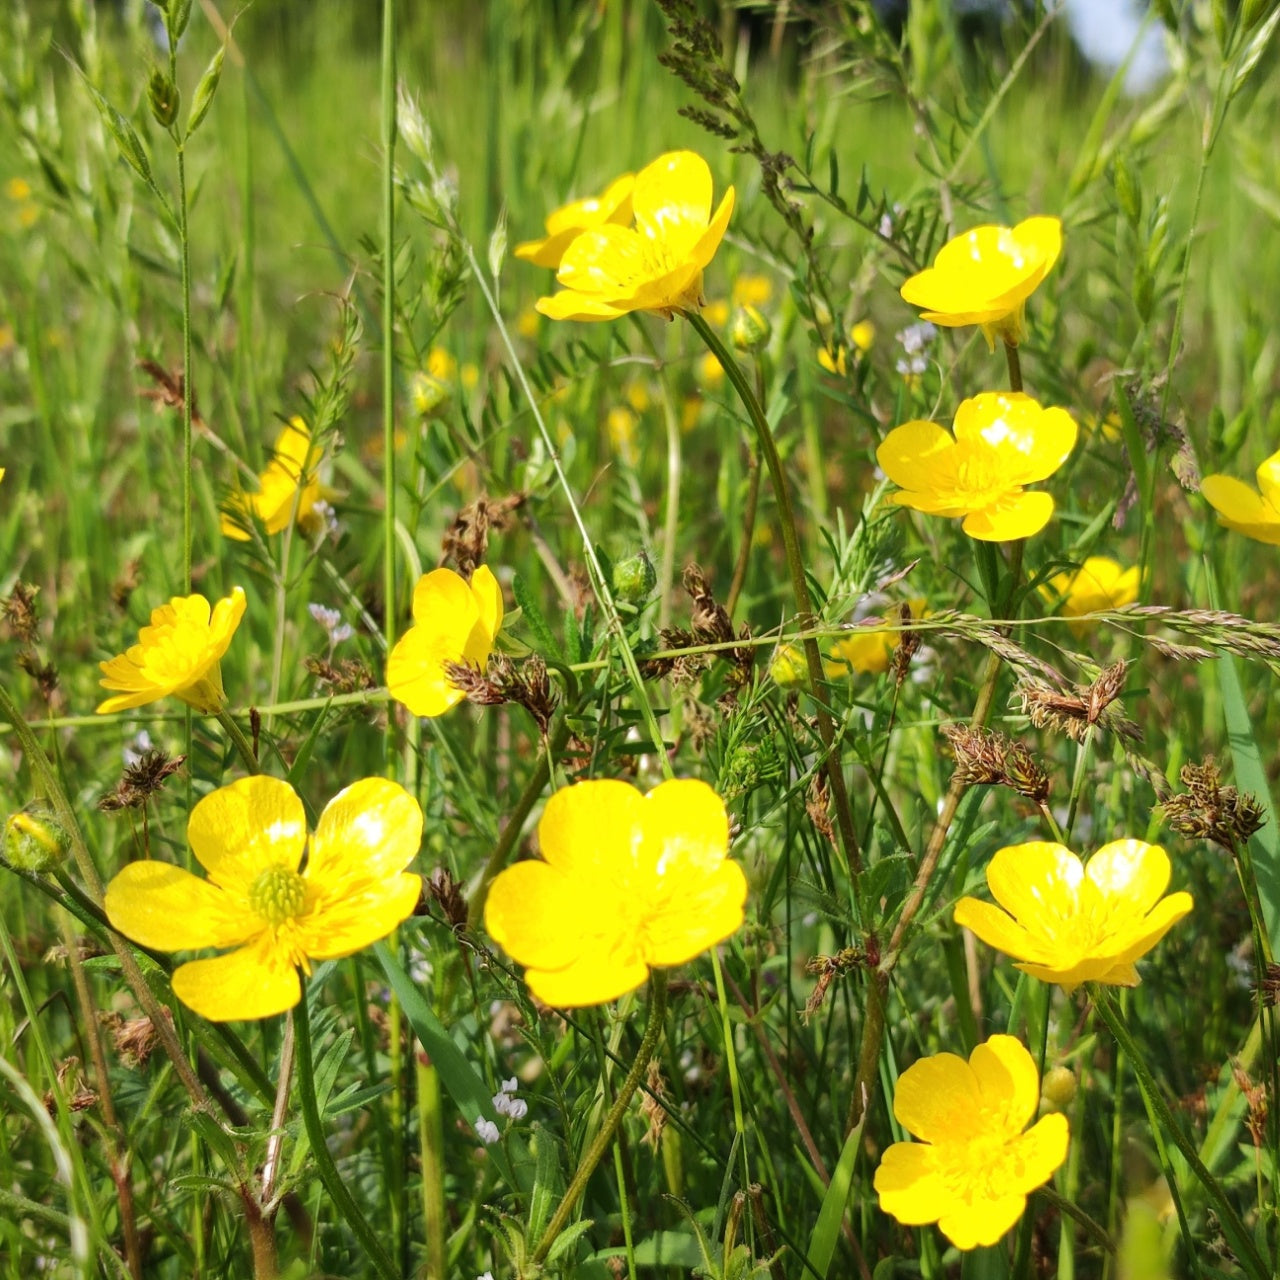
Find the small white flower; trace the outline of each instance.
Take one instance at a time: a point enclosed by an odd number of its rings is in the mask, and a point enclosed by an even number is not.
[[[518,1078],[512,1077],[501,1082],[500,1088],[503,1093],[510,1094],[514,1094],[518,1092],[519,1086]]]
[[[493,1272],[487,1271],[481,1275],[477,1277],[477,1280],[494,1280],[492,1273]]]
[[[328,608],[318,603],[313,603],[308,604],[308,610],[313,619],[321,625],[327,632],[332,633],[339,623],[341,615],[338,610]]]
[[[476,1134],[485,1145],[491,1145],[497,1142],[500,1136],[500,1131],[495,1123],[485,1118],[481,1118],[476,1121],[474,1126]]]
[[[938,330],[931,322],[922,321],[906,327],[895,335],[897,340],[908,356],[916,356],[923,352],[936,336]]]
[[[507,1113],[513,1121],[519,1121],[524,1119],[528,1113],[528,1105],[524,1100],[520,1099],[510,1098],[507,1104]]]

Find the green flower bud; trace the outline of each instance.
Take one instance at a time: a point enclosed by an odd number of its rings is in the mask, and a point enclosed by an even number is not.
[[[176,85],[157,67],[152,70],[149,78],[147,91],[149,106],[156,121],[165,129],[170,128],[176,119],[180,104],[180,93]]]
[[[737,308],[732,316],[730,328],[730,336],[733,344],[740,352],[751,352],[758,350],[768,342],[771,335],[771,325],[767,318],[756,306],[746,305]]]
[[[64,830],[49,815],[20,812],[10,816],[5,825],[4,847],[6,860],[17,869],[33,872],[46,872],[63,860],[69,849],[69,840]]]
[[[646,600],[656,586],[656,571],[647,554],[642,550],[639,554],[614,564],[612,576],[612,591],[618,599],[629,604],[638,606]]]
[[[1074,1100],[1077,1090],[1077,1079],[1075,1073],[1067,1066],[1058,1066],[1046,1071],[1042,1083],[1042,1100],[1048,1108],[1059,1111],[1065,1111]]]

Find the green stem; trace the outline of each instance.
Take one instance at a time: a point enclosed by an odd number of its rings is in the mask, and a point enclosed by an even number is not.
[[[648,1020],[643,1038],[635,1059],[601,1127],[581,1160],[565,1193],[532,1257],[535,1268],[545,1262],[553,1244],[567,1223],[570,1213],[585,1190],[587,1182],[608,1149],[647,1068],[662,1031],[667,999],[667,980],[664,970],[654,970],[651,974]]]
[[[1219,1182],[1204,1164],[1194,1144],[1184,1131],[1165,1098],[1161,1088],[1125,1022],[1113,1005],[1108,990],[1101,984],[1091,983],[1088,988],[1095,1007],[1125,1055],[1134,1072],[1145,1100],[1167,1134],[1171,1137],[1212,1203],[1237,1257],[1256,1280],[1268,1280],[1270,1269],[1258,1253],[1251,1237]]]
[[[761,482],[760,453],[758,444],[750,451],[748,465],[748,487],[739,552],[725,607],[731,620],[744,586],[752,548]]]
[[[381,86],[383,163],[382,186],[383,257],[382,358],[383,434],[383,560],[384,636],[389,654],[395,642],[395,503],[396,491],[395,444],[395,333],[394,158],[397,135],[396,109],[395,0],[384,0],[381,61]]]
[[[185,147],[174,135],[177,144],[178,210],[181,268],[182,353],[183,404],[182,409],[183,455],[183,571],[184,593],[192,592],[193,532],[193,417],[194,394],[192,368],[191,280],[188,221],[188,207],[185,172]],[[170,47],[170,76],[172,84],[177,84],[176,47]]]
[[[391,1258],[359,1207],[338,1170],[329,1151],[317,1104],[312,1047],[306,992],[295,1008],[298,1092],[305,1127],[319,1175],[338,1213],[350,1227],[371,1260],[376,1271],[386,1280],[396,1280],[397,1272]]]
[[[1050,1186],[1046,1185],[1034,1192],[1036,1196],[1042,1198],[1058,1210],[1060,1214],[1073,1220],[1078,1224],[1109,1254],[1114,1255],[1117,1251],[1117,1245],[1105,1228],[1072,1201],[1060,1195]],[[1015,1268],[1014,1275],[1024,1274]]]
[[[1011,391],[1018,393],[1023,392],[1023,384],[1019,353],[1017,345],[1009,341],[1007,336],[1004,341],[1004,347],[1007,363]]]
[[[694,311],[684,311],[684,315],[704,343],[719,361],[749,416],[756,433],[761,453],[768,469],[779,513],[785,553],[791,578],[794,601],[802,625],[807,626],[815,614],[809,592],[791,495],[773,434],[764,411],[746,375],[733,355],[702,316]],[[841,841],[851,876],[856,878],[861,870],[861,854],[836,739],[834,723],[820,694],[824,674],[821,653],[815,640],[809,639],[804,644],[811,693],[814,700]]]
[[[251,743],[225,705],[219,708],[216,716],[243,761],[248,772],[252,775],[261,772],[259,761]]]

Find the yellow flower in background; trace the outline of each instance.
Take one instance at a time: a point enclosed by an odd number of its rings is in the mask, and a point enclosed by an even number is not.
[[[1050,602],[1060,600],[1063,616],[1072,619],[1103,610],[1120,608],[1137,600],[1140,584],[1140,571],[1136,565],[1126,569],[1111,557],[1091,556],[1075,571],[1064,571],[1052,576],[1039,590]],[[1078,636],[1087,632],[1089,624],[1084,622],[1071,622],[1071,631]]]
[[[823,664],[826,675],[832,679],[859,674],[882,674],[888,670],[902,633],[900,629],[901,616],[897,611],[880,619],[853,627],[831,646],[829,659]],[[908,603],[913,618],[922,616],[924,600],[916,599]],[[879,624],[888,622],[894,624],[891,629]]]
[[[724,803],[712,788],[698,780],[669,780],[644,795],[627,782],[594,779],[566,787],[550,797],[537,828],[541,859],[521,862],[503,871],[493,882],[486,902],[485,921],[489,933],[526,971],[526,980],[535,997],[554,1008],[577,1007],[610,1001],[643,983],[651,968],[681,965],[734,933],[743,922],[747,883],[741,867],[727,860],[730,827]]]
[[[572,202],[551,213],[545,220],[546,235],[542,240],[519,243],[513,251],[517,257],[554,270],[559,268],[566,248],[582,233],[608,224],[629,225],[632,218],[632,193],[636,178],[630,174],[626,174],[612,182],[602,195]]]
[[[1085,863],[1062,845],[1039,841],[1003,848],[996,853],[987,868],[987,884],[1000,907],[968,896],[959,901],[954,919],[988,944],[1020,961],[1015,967],[1045,982],[1060,984],[1068,992],[1086,980],[1131,987],[1140,982],[1134,963],[1154,947],[1173,924],[1190,912],[1194,901],[1186,891],[1163,897],[1170,878],[1170,862],[1163,848],[1134,839],[1120,839],[1103,846]]]
[[[726,229],[734,204],[734,189],[730,187],[712,216],[712,178],[706,162],[694,152],[682,151],[665,154],[637,173],[632,200],[635,226],[625,227],[611,223],[582,233],[566,248],[556,277],[563,291],[538,301],[537,310],[553,319],[606,320],[637,310],[655,311],[668,317],[676,310],[701,307],[703,270],[713,258]]]
[[[29,200],[32,194],[32,189],[30,185],[25,179],[18,177],[12,177],[5,182],[5,194],[12,201],[19,203]]]
[[[476,568],[470,583],[452,570],[442,567],[421,576],[415,589],[412,608],[414,624],[396,643],[388,660],[387,681],[390,694],[417,716],[432,717],[441,715],[465,697],[445,671],[448,664],[472,665],[484,672],[504,615],[501,588],[487,565]]]
[[[707,322],[712,328],[721,329],[728,323],[731,315],[731,308],[728,300],[718,299],[705,303],[703,310],[703,315]]]
[[[858,351],[864,354],[870,350],[874,344],[876,333],[875,324],[866,318],[855,323],[850,330],[850,338],[853,345]]]
[[[696,366],[698,380],[706,389],[713,390],[719,388],[723,383],[725,376],[724,370],[719,360],[714,354],[707,352],[698,359]]]
[[[843,377],[847,375],[848,369],[845,349],[841,347],[834,352],[823,346],[817,353],[817,361],[824,370],[836,376]]]
[[[267,534],[274,534],[287,528],[296,511],[296,524],[310,536],[324,528],[324,518],[317,506],[333,496],[333,491],[320,484],[316,473],[324,450],[312,444],[310,430],[300,417],[294,417],[281,430],[276,440],[271,460],[259,477],[258,492],[234,494],[224,503],[221,525],[222,535],[237,541],[249,541],[248,520],[255,519],[262,524]]]
[[[807,670],[804,655],[798,646],[789,644],[779,648],[772,659],[769,668],[769,675],[779,686],[788,687],[800,684],[804,680]]]
[[[103,688],[120,692],[98,705],[97,714],[107,714],[136,707],[173,695],[202,713],[215,714],[225,701],[219,665],[247,607],[245,593],[239,586],[212,607],[204,595],[177,596],[152,611],[149,625],[141,629],[138,642],[126,652],[100,664]]]
[[[638,414],[642,414],[650,407],[652,400],[649,388],[645,381],[639,377],[633,377],[627,381],[623,388],[624,395],[630,407]]]
[[[735,279],[732,290],[732,301],[735,306],[744,307],[761,307],[767,305],[773,294],[773,284],[769,277],[756,274],[742,274]]]
[[[448,384],[424,370],[418,370],[411,376],[409,390],[411,403],[415,411],[420,417],[427,418],[433,417],[447,404],[451,393]]]
[[[432,347],[428,353],[426,364],[426,370],[428,374],[442,382],[453,382],[458,375],[458,363],[455,357],[444,347],[438,345]]]
[[[913,276],[901,286],[901,295],[908,303],[923,308],[922,319],[946,327],[980,324],[992,350],[997,336],[1014,346],[1025,336],[1025,303],[1059,258],[1063,234],[1059,218],[1040,216],[1027,219],[1012,228],[990,225],[977,227],[950,240],[937,254],[933,266]]]
[[[469,361],[463,363],[459,369],[459,381],[464,391],[473,392],[479,384],[481,375],[480,367],[474,362]]]
[[[1014,1037],[997,1034],[975,1048],[967,1060],[946,1052],[916,1061],[898,1078],[892,1108],[899,1123],[921,1141],[893,1143],[885,1152],[873,1180],[883,1210],[907,1226],[937,1223],[943,1234],[961,1251],[996,1244],[1024,1213],[1028,1194],[1046,1183],[1066,1159],[1070,1133],[1065,1115],[1048,1114],[1023,1131],[1036,1114],[1040,1096],[1038,1070],[1028,1050]]]
[[[889,479],[901,488],[890,500],[924,513],[950,517],[964,517],[963,532],[978,540],[1003,541],[1031,536],[1046,525],[1055,508],[1052,496],[1044,492],[1024,492],[1023,485],[1046,479],[1062,465],[1075,445],[1078,430],[1072,417],[1062,408],[1045,409],[1024,393],[987,392],[961,402],[954,420],[955,437],[931,421],[915,420],[894,428],[877,450],[877,460]]]
[[[533,307],[527,307],[519,313],[516,322],[516,329],[520,336],[530,340],[535,339],[538,335],[541,325],[541,316]]]
[[[626,405],[617,405],[610,409],[606,417],[606,429],[611,447],[629,462],[634,460],[634,448],[637,420],[636,414]]]
[[[138,944],[163,951],[236,947],[229,953],[180,965],[172,976],[173,993],[194,1011],[213,1022],[274,1016],[296,1005],[302,994],[298,969],[310,975],[310,962],[345,957],[384,937],[411,914],[420,896],[421,878],[404,870],[419,852],[423,820],[418,802],[396,783],[380,778],[366,778],[341,791],[325,808],[309,841],[303,804],[287,781],[254,775],[207,794],[191,811],[187,832],[192,852],[209,874],[206,880],[172,864],[151,860],[130,863],[108,885],[103,905],[113,928]]]
[[[1206,476],[1202,481],[1201,494],[1218,514],[1219,523],[1258,541],[1273,545],[1280,545],[1280,451],[1266,458],[1256,469],[1257,491],[1235,478],[1220,474]]]

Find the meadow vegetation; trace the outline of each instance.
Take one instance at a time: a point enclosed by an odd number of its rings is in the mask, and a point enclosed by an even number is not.
[[[1279,1275],[1280,830],[1277,826],[1280,262],[1278,6],[1270,0],[1165,0],[1151,7],[1170,71],[1140,98],[1081,61],[1053,4],[975,18],[947,0],[916,0],[899,28],[859,0],[408,3],[14,0],[0,7],[0,877],[0,1275],[7,1277],[716,1277],[1196,1278]]]

